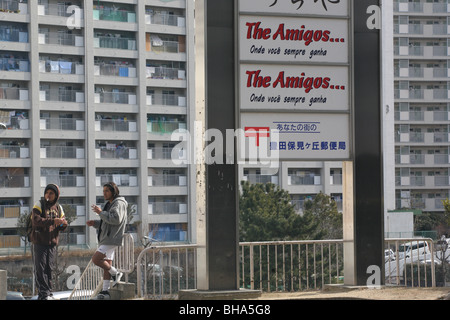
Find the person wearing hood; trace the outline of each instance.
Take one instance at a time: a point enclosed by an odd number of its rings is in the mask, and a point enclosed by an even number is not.
[[[109,289],[119,282],[123,274],[111,265],[114,258],[115,249],[123,244],[123,236],[127,221],[127,208],[128,204],[124,197],[119,196],[119,190],[117,186],[114,182],[108,182],[103,187],[103,194],[105,202],[102,206],[92,205],[92,210],[99,216],[100,220],[88,220],[86,224],[97,229],[98,247],[92,258],[92,262],[104,270],[103,277],[103,288],[100,292],[94,299],[97,300],[105,300],[110,299]]]
[[[44,193],[44,198],[36,202],[32,210],[31,222],[32,221],[31,241],[33,245],[33,257],[36,287],[38,291],[38,300],[50,300],[54,299],[52,293],[52,276],[57,256],[57,246],[59,239],[59,232],[65,230],[68,224],[65,218],[64,211],[58,202],[60,194],[59,187],[55,184],[50,184],[46,186]]]

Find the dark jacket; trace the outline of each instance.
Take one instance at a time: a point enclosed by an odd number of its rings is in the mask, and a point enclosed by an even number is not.
[[[48,245],[57,245],[59,240],[59,232],[65,230],[67,226],[67,224],[60,226],[54,226],[54,218],[60,218],[64,217],[64,212],[62,207],[57,202],[52,205],[47,205],[46,202],[43,200],[36,202],[32,210],[32,224],[31,241],[33,244]],[[41,201],[44,207],[43,209],[41,206]]]

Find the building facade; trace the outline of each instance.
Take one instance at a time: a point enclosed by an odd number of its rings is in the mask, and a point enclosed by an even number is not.
[[[21,241],[16,228],[18,215],[30,211],[48,183],[57,183],[61,189],[60,202],[73,209],[77,217],[71,224],[68,240],[72,245],[96,245],[95,229],[86,227],[86,221],[95,217],[89,206],[103,202],[102,185],[108,181],[114,181],[128,201],[132,215],[131,230],[139,238],[152,232],[152,237],[165,241],[186,241],[195,239],[189,228],[196,212],[191,207],[192,168],[188,165],[174,165],[172,161],[172,149],[178,143],[171,140],[171,133],[178,129],[189,129],[193,121],[191,116],[194,105],[193,82],[193,18],[194,12],[193,1],[131,0],[109,1],[85,0],[64,1],[50,0],[29,1],[0,0],[0,117],[0,172],[0,247],[18,247]]]
[[[420,209],[425,212],[443,212],[442,200],[449,198],[450,182],[449,127],[450,122],[449,85],[450,67],[449,63],[450,43],[450,3],[446,0],[424,1],[394,1],[394,44],[395,136],[395,209],[407,208]]]

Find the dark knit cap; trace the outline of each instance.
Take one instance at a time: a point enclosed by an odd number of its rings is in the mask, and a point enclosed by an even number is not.
[[[45,189],[44,192],[44,196],[45,194],[49,189],[53,191],[54,192],[56,196],[56,200],[58,200],[60,194],[59,187],[55,184],[48,184]]]

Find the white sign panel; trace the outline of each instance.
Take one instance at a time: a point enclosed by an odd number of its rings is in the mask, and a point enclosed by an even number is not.
[[[242,128],[250,144],[268,151],[278,151],[280,159],[291,160],[300,159],[304,160],[325,159],[345,159],[350,157],[349,116],[348,114],[280,113],[276,114],[272,113],[268,114],[262,113],[242,113],[241,118]]]
[[[349,12],[349,5],[348,0],[240,0],[239,11],[244,12],[274,13],[285,14],[319,15],[340,16],[348,16]]]
[[[323,62],[348,63],[348,56],[349,28],[347,20],[339,19],[332,20],[316,18],[306,18],[302,19],[296,18],[289,18],[250,16],[241,16],[240,21],[240,60],[265,61],[296,62]]]
[[[304,110],[312,111],[322,110],[345,111],[349,111],[349,81],[348,68],[344,66],[318,66],[296,65],[277,65],[241,64],[240,69],[240,110]]]
[[[302,160],[344,160],[351,159],[352,79],[351,70],[352,56],[351,13],[349,0],[238,0],[238,52],[239,56],[238,77],[239,88],[238,109],[240,121],[239,128],[245,131],[245,146],[256,148],[248,151],[249,155],[257,155],[257,159]]]

